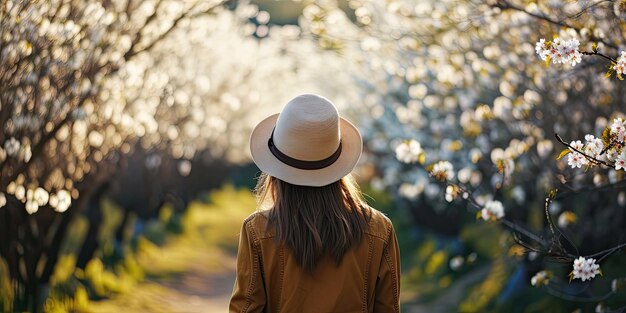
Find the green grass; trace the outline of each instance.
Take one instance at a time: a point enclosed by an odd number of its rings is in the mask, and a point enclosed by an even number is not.
[[[208,195],[209,203],[192,202],[180,219],[181,233],[167,236],[163,244],[159,245],[143,237],[137,240],[135,255],[137,267],[145,274],[146,280],[139,282],[103,301],[90,301],[87,312],[106,312],[119,311],[121,307],[128,311],[168,312],[175,309],[170,299],[185,298],[181,291],[162,286],[158,282],[174,282],[181,276],[191,273],[196,276],[207,276],[232,270],[229,265],[234,263],[242,221],[255,210],[256,204],[253,194],[247,189],[236,189],[229,184]],[[165,226],[173,216],[166,208],[161,217]]]

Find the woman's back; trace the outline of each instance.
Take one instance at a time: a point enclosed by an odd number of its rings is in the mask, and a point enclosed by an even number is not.
[[[335,106],[325,98],[314,95],[302,95],[291,100],[280,113],[267,117],[256,126],[250,137],[250,149],[254,161],[263,173],[259,179],[256,191],[260,207],[269,207],[245,219],[240,236],[236,281],[230,305],[230,312],[399,312],[399,253],[395,233],[389,220],[379,212],[369,207],[350,174],[358,162],[362,149],[362,138],[357,128],[339,115]]]
[[[244,257],[238,259],[237,269],[248,269],[245,275],[238,275],[230,307],[230,312],[399,312],[399,257],[396,239],[391,222],[382,213],[372,209],[371,217],[360,243],[346,252],[339,264],[327,254],[320,258],[312,272],[305,271],[298,263],[289,249],[275,240],[276,232],[274,227],[268,228],[267,212],[256,212],[245,220],[242,229],[239,255],[243,253]]]

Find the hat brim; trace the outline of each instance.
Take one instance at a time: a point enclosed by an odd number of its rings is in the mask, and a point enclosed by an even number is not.
[[[359,161],[361,154],[363,145],[361,136],[357,128],[350,122],[340,117],[340,128],[342,144],[342,149],[339,157],[335,162],[328,166],[321,169],[311,170],[306,170],[293,167],[286,164],[277,159],[268,148],[268,141],[276,124],[279,114],[275,114],[268,117],[259,123],[252,132],[250,138],[250,149],[253,160],[260,170],[274,177],[295,185],[320,187],[327,185],[337,181],[351,172]]]

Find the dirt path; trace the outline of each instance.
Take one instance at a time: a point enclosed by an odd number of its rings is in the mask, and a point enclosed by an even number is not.
[[[122,312],[126,313],[137,312],[227,312],[229,301],[235,278],[235,256],[219,250],[217,251],[198,251],[197,255],[189,256],[189,266],[185,267],[184,271],[171,276],[148,278],[134,287],[132,292],[119,295],[103,301],[92,301],[89,308],[89,312]]]
[[[177,276],[170,280],[156,281],[150,282],[158,284],[172,291],[166,293],[162,299],[172,311],[179,312],[226,312],[228,309],[228,305],[235,278],[235,257],[224,253],[220,258],[222,267],[216,268],[206,268],[202,263],[202,258],[196,260],[190,268],[181,275]]]
[[[140,240],[135,255],[137,262],[146,275],[144,280],[132,286],[129,291],[115,295],[100,301],[91,300],[88,307],[89,312],[203,312],[212,313],[227,312],[230,298],[235,279],[236,253],[242,221],[251,213],[256,204],[254,196],[246,189],[236,189],[226,186],[221,191],[210,194],[210,204],[199,202],[192,202],[181,220],[184,232],[177,235],[171,235],[163,245],[158,246],[146,240]]]

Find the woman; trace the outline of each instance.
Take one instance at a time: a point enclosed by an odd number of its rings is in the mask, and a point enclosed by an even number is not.
[[[291,100],[282,111],[263,120],[252,132],[250,146],[253,160],[263,172],[258,182],[256,190],[260,209],[245,220],[241,231],[237,261],[237,276],[230,304],[230,312],[399,312],[400,263],[396,237],[391,223],[387,217],[367,205],[350,174],[361,156],[362,140],[359,132],[351,123],[339,116],[336,108],[328,99],[314,95],[302,95]]]

